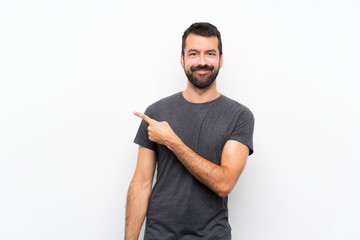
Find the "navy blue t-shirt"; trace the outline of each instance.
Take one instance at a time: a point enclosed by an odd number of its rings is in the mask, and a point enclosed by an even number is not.
[[[144,240],[211,239],[231,239],[231,228],[228,222],[228,197],[222,198],[192,176],[176,157],[166,146],[158,144],[149,140],[146,121],[142,121],[136,136],[134,142],[149,149],[156,151],[157,155],[157,172],[156,181],[151,194],[148,207]],[[221,165],[221,156],[223,147],[228,140],[236,140],[248,146],[250,151],[249,155],[253,153],[253,141],[254,117],[250,110],[243,105],[222,95],[214,100],[204,103],[191,103],[184,98],[181,91],[166,98],[162,99],[148,107],[145,112],[149,117],[158,121],[167,121],[173,130],[185,144],[199,155],[216,164]]]

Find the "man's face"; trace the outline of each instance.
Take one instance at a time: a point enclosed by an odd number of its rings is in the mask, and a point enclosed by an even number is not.
[[[222,54],[220,57],[218,46],[218,41],[217,37],[204,37],[197,35],[193,34],[189,34],[186,39],[186,43],[184,51],[184,55],[181,56],[181,63],[186,75],[191,83],[197,88],[202,89],[209,87],[215,80],[222,65]]]

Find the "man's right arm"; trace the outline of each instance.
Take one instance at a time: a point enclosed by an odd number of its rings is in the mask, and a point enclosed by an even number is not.
[[[126,214],[125,235],[125,240],[137,240],[147,211],[149,198],[152,188],[152,183],[155,170],[156,162],[156,152],[141,146],[139,146],[138,157],[137,164],[134,176],[130,184],[127,196]]]

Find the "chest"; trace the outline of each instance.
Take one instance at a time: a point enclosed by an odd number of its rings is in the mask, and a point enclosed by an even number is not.
[[[226,109],[211,107],[205,108],[179,109],[173,111],[172,114],[163,117],[162,121],[167,121],[175,132],[186,145],[201,156],[215,163],[220,164],[221,162],[221,155],[223,147],[233,130],[236,122],[236,118],[233,113],[230,112]]]

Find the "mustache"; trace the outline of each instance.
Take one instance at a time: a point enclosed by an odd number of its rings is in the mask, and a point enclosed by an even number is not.
[[[193,66],[189,69],[193,72],[199,70],[210,70],[210,71],[214,70],[214,66],[208,65],[196,65],[198,66]]]

